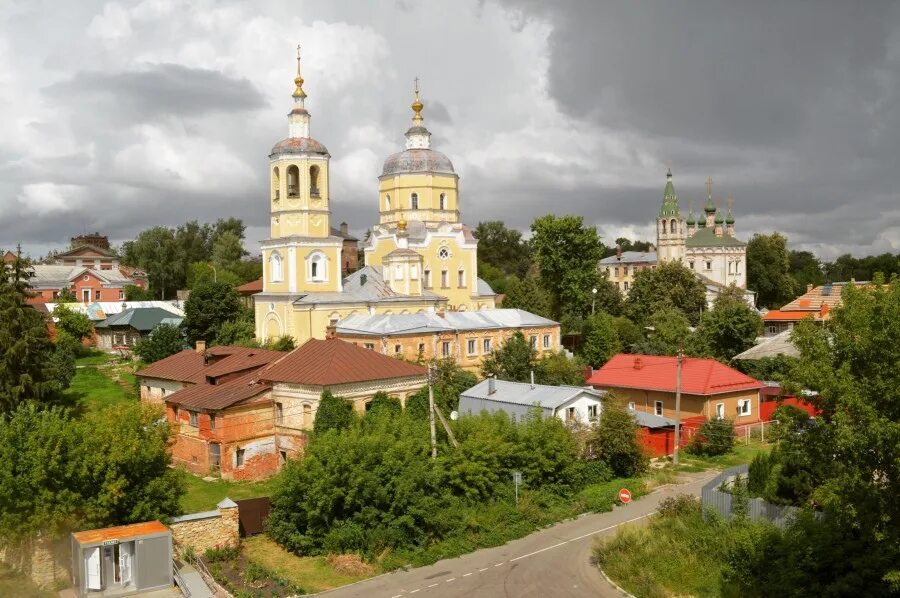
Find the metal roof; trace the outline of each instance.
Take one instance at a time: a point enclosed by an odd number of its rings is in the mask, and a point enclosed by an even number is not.
[[[657,263],[657,252],[648,252],[626,251],[618,255],[609,256],[600,260],[600,265],[618,265],[624,263],[648,263],[653,264]]]
[[[790,336],[792,331],[787,330],[770,337],[764,338],[757,344],[732,358],[735,360],[755,360],[782,355],[793,357],[799,357],[799,352],[792,342]]]
[[[490,392],[491,379],[486,379],[460,394],[460,398],[466,397],[472,399],[484,400],[523,406],[536,406],[546,409],[554,410],[575,398],[584,394],[600,399],[607,393],[590,388],[570,386],[553,386],[515,382],[500,380],[494,380],[494,393]]]
[[[676,422],[672,419],[641,411],[635,410],[631,410],[629,411],[640,426],[650,428],[660,428],[674,426]]]
[[[692,235],[686,239],[686,247],[690,248],[703,247],[742,247],[747,244],[724,232],[718,237],[712,227],[705,227],[699,229]]]
[[[608,388],[631,388],[675,393],[677,361],[676,357],[630,354],[616,354],[587,380],[590,385]],[[765,385],[751,377],[712,359],[687,357],[683,359],[681,391],[686,394],[705,396],[738,391],[757,390]]]
[[[163,320],[171,320],[173,314],[169,311],[161,308],[153,307],[146,308],[133,308],[125,310],[119,313],[108,317],[103,321],[95,324],[95,328],[103,329],[115,326],[128,326],[142,332],[149,332],[161,324]]]
[[[520,309],[491,309],[489,310],[458,312],[446,312],[443,317],[433,312],[413,314],[381,314],[348,316],[337,323],[337,334],[382,336],[396,334],[411,334],[437,332],[502,329],[532,327],[557,326],[556,322]]]

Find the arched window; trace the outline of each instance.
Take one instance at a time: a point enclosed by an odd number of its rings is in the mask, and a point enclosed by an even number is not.
[[[389,194],[388,193],[385,197],[385,209],[389,211],[390,209],[391,211],[391,199]]]
[[[315,282],[322,282],[327,281],[327,258],[322,252],[314,252],[307,258],[308,264],[308,280]]]
[[[311,405],[307,404],[303,404],[302,410],[303,424],[303,428],[308,428],[312,426],[312,412]]]
[[[320,194],[318,182],[319,171],[319,167],[316,165],[312,165],[309,170],[310,182],[310,195],[317,198]]]
[[[418,194],[416,193],[412,193],[410,197],[411,205],[411,209],[416,210],[418,209]]]
[[[296,197],[299,193],[299,169],[295,164],[288,167],[286,172],[287,176],[287,193],[288,197]]]
[[[675,219],[670,220],[670,233],[676,233],[677,228],[677,224]]]
[[[441,193],[439,199],[439,206],[440,210],[446,210],[446,195],[443,193]]]
[[[273,282],[281,282],[283,279],[283,274],[282,259],[278,251],[273,251],[270,257],[270,280]]]
[[[273,168],[271,181],[272,185],[272,196],[273,200],[277,201],[280,197],[280,172],[277,166]]]

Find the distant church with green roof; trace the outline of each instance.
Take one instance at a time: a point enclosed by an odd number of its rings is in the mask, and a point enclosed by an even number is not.
[[[746,290],[746,243],[735,237],[735,220],[730,203],[725,217],[712,199],[712,179],[707,179],[707,201],[700,216],[695,217],[692,208],[686,219],[682,216],[674,187],[671,170],[669,170],[656,225],[657,238],[655,255],[651,251],[632,256],[633,252],[621,252],[600,261],[600,269],[606,271],[611,281],[626,294],[637,270],[670,261],[679,261],[695,273],[707,288],[707,298],[710,304],[721,289],[732,284]],[[748,303],[754,304],[754,294],[750,291],[746,292]]]

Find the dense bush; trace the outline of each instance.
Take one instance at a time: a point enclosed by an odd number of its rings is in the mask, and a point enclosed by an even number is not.
[[[692,454],[708,456],[715,456],[729,453],[734,448],[735,434],[732,421],[724,418],[712,418],[704,422],[695,436],[688,445],[686,450]]]
[[[700,512],[700,503],[695,495],[687,494],[677,494],[679,495],[667,497],[661,501],[657,509],[659,514],[664,517],[675,517]]]
[[[321,396],[314,423],[314,432],[318,433],[322,433],[329,430],[341,430],[349,428],[357,418],[353,410],[353,403],[340,397],[336,397],[328,390],[324,390]]]
[[[402,405],[399,399],[389,396],[384,391],[379,391],[374,396],[372,400],[367,407],[368,411],[366,416],[370,418],[379,414],[384,411],[395,414],[399,414],[402,410]]]
[[[601,418],[594,438],[597,457],[608,465],[614,475],[621,477],[627,477],[635,475],[645,470],[648,460],[638,439],[638,425],[633,416],[615,398],[608,398],[604,403]]]

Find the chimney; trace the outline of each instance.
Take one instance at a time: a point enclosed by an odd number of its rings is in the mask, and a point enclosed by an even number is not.
[[[492,375],[488,377],[488,395],[493,395],[496,391],[495,383],[495,379],[493,375]]]
[[[633,366],[635,370],[641,370],[643,366],[642,360],[641,357],[635,357],[634,360]]]
[[[812,283],[808,283],[806,287],[806,293],[811,292],[814,286]]]
[[[348,224],[345,222],[341,222],[340,227],[340,231],[343,235],[347,236],[348,234]]]
[[[621,260],[622,255],[622,251],[620,246],[617,243],[616,248],[616,256],[618,260]]]
[[[530,372],[530,384],[532,389],[536,388],[535,387],[534,371],[532,369]]]
[[[197,353],[201,354],[205,354],[206,350],[206,344],[205,340],[199,340],[197,341],[196,342],[195,349]]]

